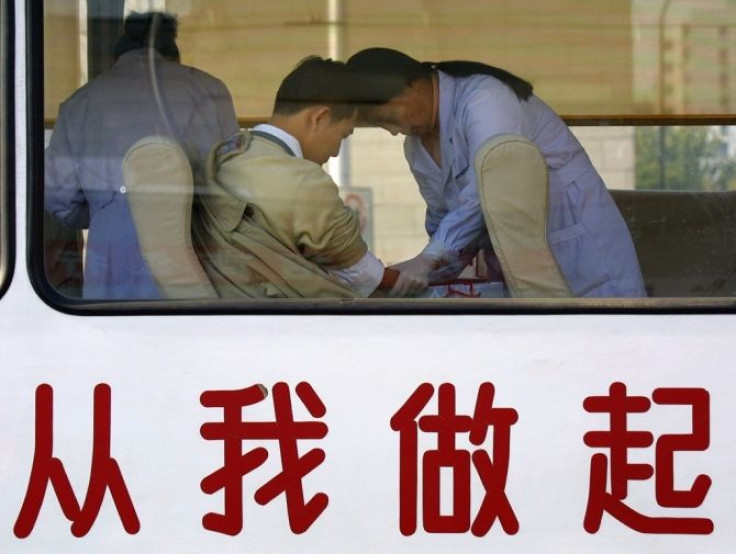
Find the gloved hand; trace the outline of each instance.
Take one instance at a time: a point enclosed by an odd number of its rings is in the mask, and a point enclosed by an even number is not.
[[[426,289],[429,283],[429,274],[434,269],[435,261],[422,254],[420,254],[409,260],[390,266],[393,269],[398,270],[400,274],[396,283],[390,291],[389,296],[393,297],[418,295]]]

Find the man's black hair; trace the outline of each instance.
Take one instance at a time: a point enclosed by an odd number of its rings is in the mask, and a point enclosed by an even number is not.
[[[163,12],[152,11],[142,13],[132,12],[125,18],[123,34],[117,41],[114,48],[113,55],[115,60],[130,50],[145,48],[154,48],[167,60],[180,62],[180,54],[175,41],[178,30],[178,21],[174,15]]]
[[[350,72],[345,63],[323,58],[316,56],[311,56],[301,61],[283,80],[277,92],[274,107],[274,114],[290,115],[310,106],[323,105],[330,108],[332,120],[338,121],[352,116],[356,109],[356,88]]]

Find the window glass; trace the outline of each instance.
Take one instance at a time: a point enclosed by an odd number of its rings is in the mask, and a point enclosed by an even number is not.
[[[736,247],[732,211],[735,191],[736,51],[736,5],[726,0],[693,3],[632,1],[536,0],[532,2],[360,2],[356,0],[250,2],[222,0],[113,1],[43,1],[45,160],[44,219],[46,280],[63,297],[93,302],[207,298],[212,306],[279,306],[279,298],[360,298],[376,290],[374,305],[384,306],[394,295],[502,305],[518,298],[644,298],[729,297],[736,293],[736,274],[727,251]],[[417,82],[415,94],[435,101],[416,122],[405,103],[375,110],[363,104],[358,124],[330,113],[330,128],[311,143],[280,118],[276,128],[241,131],[272,120],[273,103],[282,81],[308,54],[345,61],[361,49],[379,45],[402,51],[421,61],[479,60],[508,70],[532,83],[536,98],[527,101],[496,80],[453,77],[449,68]],[[125,15],[159,9],[176,15],[178,64],[198,69],[185,77],[173,68],[162,42],[155,49],[131,47],[122,21]],[[286,155],[286,161],[255,176],[252,144]],[[488,138],[501,133],[526,138],[488,147],[486,161],[475,159]],[[517,166],[496,159],[500,151],[511,151]],[[337,193],[326,191],[321,180],[337,184]],[[170,22],[156,19],[161,38]]]
[[[736,73],[732,61],[736,55],[736,6],[727,0],[672,1],[616,0],[603,3],[580,0],[528,0],[522,3],[504,0],[481,4],[473,0],[440,1],[280,0],[261,2],[232,0],[90,1],[64,0],[45,0],[45,117],[54,120],[59,104],[100,67],[99,59],[109,64],[121,13],[128,10],[165,9],[178,15],[180,30],[178,41],[183,62],[206,71],[228,83],[240,119],[264,119],[270,115],[275,92],[283,76],[307,53],[342,59],[363,48],[382,44],[407,52],[418,59],[434,61],[456,59],[478,60],[509,69],[533,82],[544,98],[558,113],[574,115],[732,114],[736,103]]]

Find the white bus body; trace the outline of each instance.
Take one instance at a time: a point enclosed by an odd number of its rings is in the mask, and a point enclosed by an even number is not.
[[[15,144],[11,154],[15,167],[15,261],[13,278],[0,302],[0,492],[0,551],[13,553],[48,552],[470,552],[730,552],[736,542],[736,432],[736,379],[730,374],[736,340],[736,319],[731,311],[686,310],[671,313],[649,307],[607,311],[565,310],[533,313],[363,314],[241,314],[73,315],[51,307],[35,292],[27,269],[28,115],[25,56],[27,46],[25,1],[15,5],[15,113]],[[242,487],[242,529],[230,534],[205,529],[204,514],[225,512],[225,491],[203,492],[202,481],[224,465],[224,441],[202,438],[203,424],[223,421],[223,409],[202,405],[203,392],[239,390],[261,383],[269,393],[263,401],[242,408],[242,421],[274,421],[273,386],[287,383],[296,420],[325,423],[326,436],[296,442],[299,456],[319,448],[325,460],[301,477],[305,501],[327,495],[327,506],[302,533],[293,529],[284,492],[262,505],[254,499],[257,490],[282,471],[278,441],[268,438],[244,438],[241,454],[265,447],[268,459],[227,485],[229,491]],[[100,467],[92,467],[95,387],[108,385],[111,397],[110,457],[117,461],[140,527],[128,529],[109,488],[90,528],[77,538],[52,483],[48,483],[36,518],[29,493],[35,459],[42,460],[39,438],[48,428],[35,426],[45,384],[53,391],[53,456],[61,461],[79,505],[84,504],[91,479],[107,479]],[[416,530],[402,533],[399,516],[411,518],[400,489],[411,485],[407,459],[400,461],[401,432],[391,427],[391,419],[425,382],[435,388],[421,415],[437,414],[440,384],[454,385],[457,414],[470,416],[475,425],[489,427],[490,402],[474,413],[481,383],[493,383],[492,407],[514,409],[519,419],[510,426],[507,474],[503,480],[503,454],[493,448],[504,432],[491,426],[482,444],[472,444],[466,429],[441,446],[458,465],[443,461],[438,476],[420,468],[438,448],[437,434],[420,428],[414,450],[417,454]],[[629,395],[651,399],[649,410],[628,414],[627,429],[652,433],[652,443],[624,450],[628,464],[652,467],[653,476],[626,479],[628,494],[616,502],[652,519],[671,518],[681,531],[637,531],[605,510],[598,531],[586,531],[583,520],[591,506],[591,462],[595,453],[608,456],[607,482],[628,469],[606,448],[586,445],[586,432],[611,430],[609,416],[584,409],[586,398],[608,396],[614,382],[624,384]],[[709,397],[706,446],[690,451],[674,446],[674,491],[689,491],[701,475],[713,482],[701,502],[691,507],[671,506],[657,498],[656,488],[666,489],[666,444],[659,442],[663,457],[654,456],[660,437],[695,434],[693,407],[651,400],[656,389],[705,391]],[[470,530],[434,532],[469,509],[470,521],[489,511],[480,469],[465,456],[486,451],[493,464],[490,509],[500,509],[505,498],[519,524],[516,531],[507,512],[477,536]],[[300,383],[308,383],[326,408],[324,415],[307,410],[295,390]],[[470,467],[471,496],[452,480]],[[691,520],[711,521],[712,532],[686,532]],[[438,513],[431,504],[434,477],[440,485]],[[34,520],[29,533],[21,528]]]

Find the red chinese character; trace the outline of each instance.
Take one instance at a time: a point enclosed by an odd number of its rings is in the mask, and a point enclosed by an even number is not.
[[[61,460],[53,456],[53,388],[45,384],[39,386],[36,391],[35,433],[36,437],[34,457],[27,491],[14,528],[14,534],[21,539],[29,536],[34,527],[43,502],[48,484],[52,485],[64,515],[72,522],[71,531],[74,536],[81,537],[87,534],[98,516],[106,490],[109,490],[125,530],[131,534],[137,533],[141,526],[117,461],[110,456],[111,430],[111,390],[107,384],[97,385],[94,390],[94,423],[91,470],[87,493],[81,510]]]
[[[583,526],[590,534],[598,531],[604,511],[634,530],[644,533],[710,534],[713,530],[713,522],[709,519],[685,517],[652,517],[644,515],[627,506],[623,501],[627,497],[629,480],[645,480],[654,476],[657,504],[662,507],[690,508],[702,505],[712,480],[706,475],[699,475],[689,490],[674,490],[674,453],[678,451],[705,451],[709,445],[709,395],[706,390],[693,388],[660,388],[653,391],[652,398],[658,405],[687,405],[692,407],[692,430],[691,434],[662,435],[657,439],[655,450],[655,465],[628,463],[627,449],[649,447],[653,442],[653,435],[646,431],[632,431],[627,429],[627,416],[631,413],[643,413],[649,410],[651,403],[647,397],[629,396],[623,383],[612,383],[608,397],[588,397],[584,402],[585,410],[592,413],[610,413],[610,431],[590,431],[584,435],[585,445],[610,449],[610,459],[603,453],[593,454],[591,464],[589,497]],[[610,466],[611,493],[605,490]]]
[[[425,383],[419,386],[407,401],[391,419],[391,428],[400,433],[400,531],[407,536],[415,533],[417,524],[418,475],[418,430],[437,434],[437,450],[427,450],[422,457],[423,524],[425,531],[432,533],[462,533],[471,530],[474,535],[483,536],[488,532],[497,517],[506,533],[514,534],[519,530],[519,525],[505,492],[510,450],[510,428],[519,418],[514,408],[492,408],[495,390],[491,383],[482,383],[479,389],[473,416],[457,415],[455,408],[455,387],[451,384],[440,384],[438,395],[438,414],[418,417],[434,394],[434,386]],[[452,472],[453,509],[451,515],[440,514],[440,471],[444,467]],[[486,493],[471,527],[471,460],[477,471]],[[479,447],[485,442],[488,429],[493,426],[493,462],[486,449],[477,449],[472,454],[467,450],[458,450],[455,443],[457,434],[466,432],[471,443]]]
[[[266,389],[258,385],[239,390],[207,391],[200,396],[203,407],[223,407],[223,423],[203,423],[200,435],[207,440],[222,440],[224,444],[224,465],[201,481],[201,490],[209,495],[223,489],[225,498],[225,514],[209,513],[203,517],[203,527],[208,530],[233,535],[239,534],[243,527],[243,503],[242,482],[245,475],[263,464],[268,457],[266,448],[255,448],[243,455],[242,440],[278,440],[282,471],[257,490],[253,498],[261,505],[265,505],[283,492],[285,496],[290,528],[295,533],[304,533],[325,509],[328,503],[327,494],[319,493],[305,503],[302,479],[325,460],[325,452],[315,448],[300,457],[296,446],[299,439],[320,439],[326,436],[328,429],[325,423],[314,421],[294,421],[289,388],[286,383],[277,383],[273,388],[275,422],[242,422],[242,408],[259,402],[266,398]],[[294,389],[312,417],[321,418],[327,413],[325,407],[309,383],[302,382]]]

